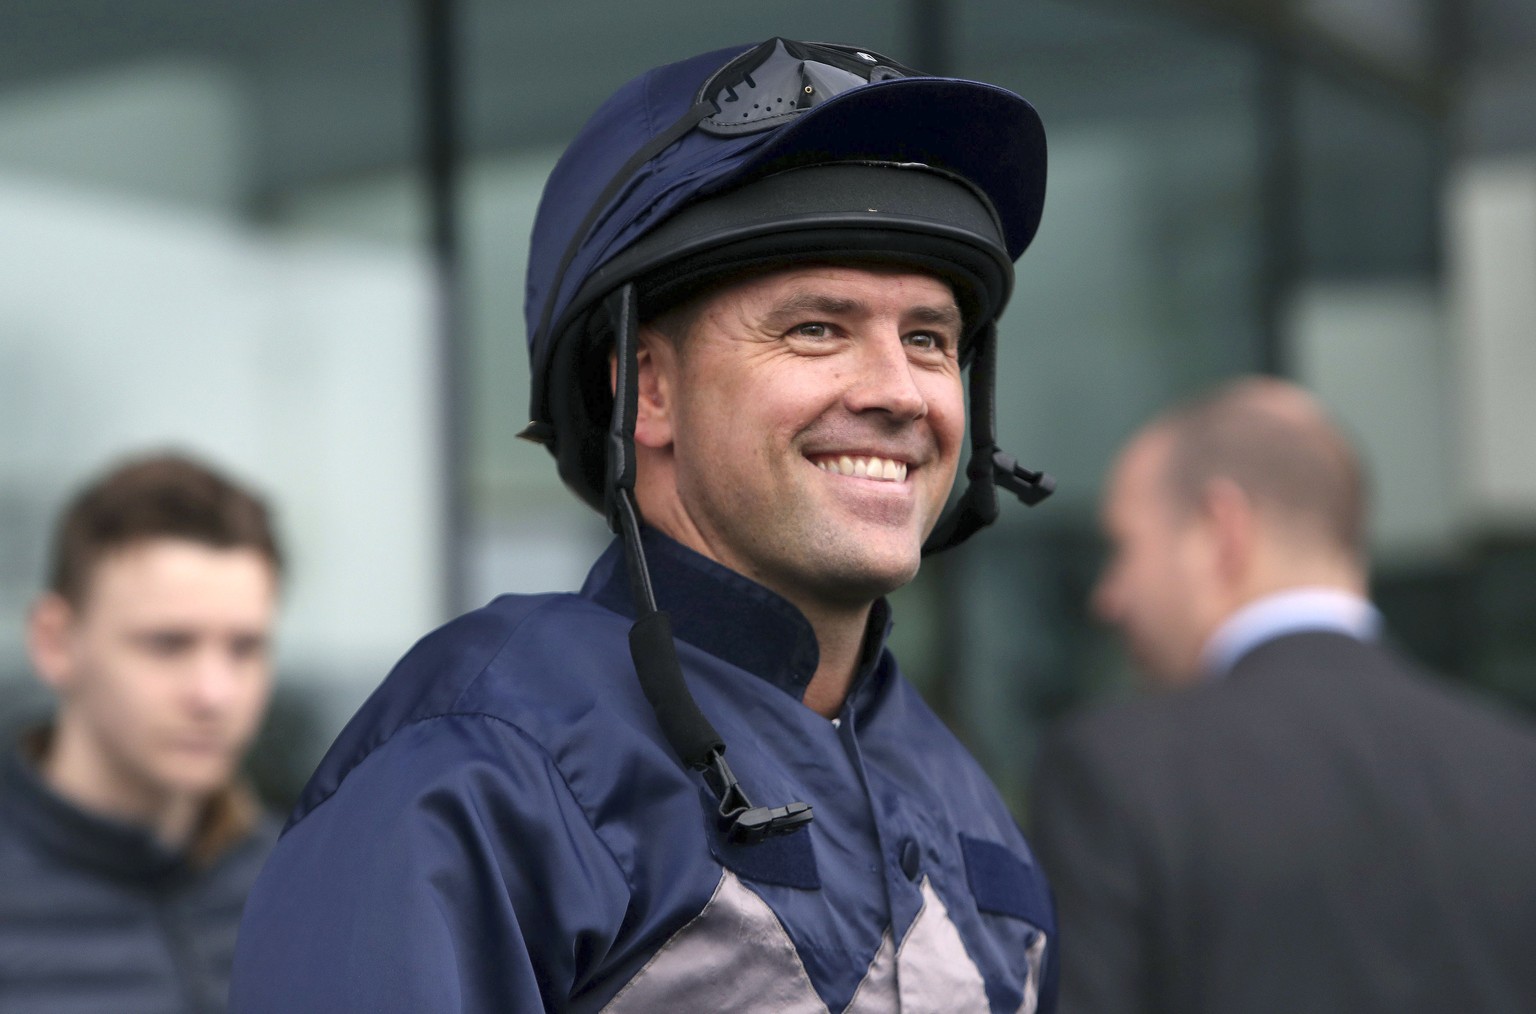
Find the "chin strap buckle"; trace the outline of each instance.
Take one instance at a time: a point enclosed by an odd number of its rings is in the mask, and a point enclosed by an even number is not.
[[[757,844],[769,838],[792,833],[811,823],[813,816],[811,805],[800,801],[777,807],[752,806],[724,757],[723,750],[715,750],[702,770],[705,781],[720,801],[716,823],[731,842],[739,844]]]
[[[1042,471],[1031,471],[1018,464],[1013,457],[994,447],[991,460],[996,485],[1013,493],[1027,506],[1035,506],[1054,492],[1056,483],[1053,477]]]

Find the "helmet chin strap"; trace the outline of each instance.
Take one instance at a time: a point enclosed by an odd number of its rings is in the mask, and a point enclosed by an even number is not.
[[[995,439],[995,406],[996,332],[995,323],[987,323],[973,338],[973,359],[969,370],[971,453],[966,466],[967,485],[957,502],[942,515],[921,550],[924,556],[957,546],[982,528],[994,522],[1000,512],[996,492],[998,485],[1013,493],[1028,506],[1035,506],[1055,491],[1055,480],[1048,473],[1027,470],[997,446]]]
[[[690,693],[681,671],[668,614],[658,609],[641,539],[641,517],[634,495],[635,473],[634,434],[638,409],[637,346],[637,299],[633,284],[625,284],[607,297],[605,305],[614,340],[617,369],[613,409],[609,428],[605,500],[609,527],[623,538],[627,569],[638,617],[629,634],[631,656],[643,691],[669,744],[686,766],[699,771],[718,801],[717,824],[731,841],[750,845],[801,829],[812,821],[812,806],[800,801],[777,807],[753,806],[724,757],[725,744]]]

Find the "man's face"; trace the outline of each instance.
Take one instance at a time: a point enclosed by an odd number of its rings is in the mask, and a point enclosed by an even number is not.
[[[701,302],[680,353],[669,346],[658,350],[658,372],[667,388],[675,497],[651,518],[670,535],[807,608],[864,606],[914,577],[922,543],[938,518],[953,483],[964,432],[964,405],[957,351],[962,328],[949,285],[927,275],[896,269],[811,265],[760,275],[718,291]]]
[[[146,792],[207,794],[228,783],[261,721],[270,690],[269,637],[275,609],[276,581],[272,566],[253,549],[219,549],[180,539],[157,539],[133,544],[103,558],[92,572],[78,609],[55,598],[39,607],[59,610],[59,632],[47,650],[35,652],[40,670],[61,696],[60,724],[72,722],[95,770],[124,787]]]
[[[1129,445],[1113,468],[1101,517],[1111,554],[1093,595],[1093,607],[1100,619],[1118,628],[1139,668],[1155,685],[1166,687],[1185,685],[1199,678],[1201,650],[1212,629],[1211,608],[1214,545],[1200,518],[1179,512],[1162,483],[1168,449],[1168,435],[1154,431],[1141,435]]]

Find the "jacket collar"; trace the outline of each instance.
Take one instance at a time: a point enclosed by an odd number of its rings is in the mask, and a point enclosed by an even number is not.
[[[670,616],[676,636],[711,655],[757,676],[800,700],[818,665],[819,649],[811,624],[793,604],[767,588],[719,564],[651,528],[644,529],[641,537],[657,603]],[[636,615],[622,541],[616,538],[590,571],[581,593],[611,611],[633,619]],[[873,604],[851,698],[871,691],[868,678],[882,658],[891,623],[889,604],[883,597]]]
[[[28,731],[0,762],[0,789],[13,817],[51,852],[71,863],[109,876],[139,881],[157,881],[187,874],[212,864],[224,852],[250,835],[259,817],[259,805],[244,785],[231,785],[211,799],[193,841],[186,850],[171,849],[160,842],[149,830],[86,811],[57,793],[45,783],[35,764],[51,731],[41,728]]]
[[[1383,624],[1381,614],[1364,598],[1338,588],[1309,586],[1289,589],[1266,596],[1247,605],[1227,618],[1210,638],[1202,652],[1203,669],[1212,678],[1229,673],[1239,660],[1264,643],[1290,634],[1308,631],[1339,633],[1363,641],[1373,641],[1379,638]]]
[[[71,863],[111,877],[134,880],[157,880],[174,875],[185,867],[185,856],[163,846],[147,831],[84,811],[49,789],[22,749],[12,749],[6,758],[3,776],[5,797],[16,821],[49,852]]]

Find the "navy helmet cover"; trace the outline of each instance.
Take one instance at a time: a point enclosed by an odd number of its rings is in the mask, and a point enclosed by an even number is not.
[[[956,173],[990,197],[1005,230],[1009,254],[1016,259],[1032,240],[1040,219],[1045,185],[1045,140],[1039,119],[1025,100],[1002,87],[958,78],[906,77],[877,81],[843,92],[778,129],[730,138],[692,130],[637,169],[584,237],[561,278],[556,279],[565,253],[591,208],[631,156],[693,107],[702,81],[752,46],[712,52],[651,70],[625,84],[597,110],[563,154],[547,181],[531,238],[525,308],[528,339],[536,367],[547,354],[551,335],[540,333],[540,322],[558,323],[586,276],[687,203],[729,188],[751,176],[795,164],[861,159],[921,163]]]

